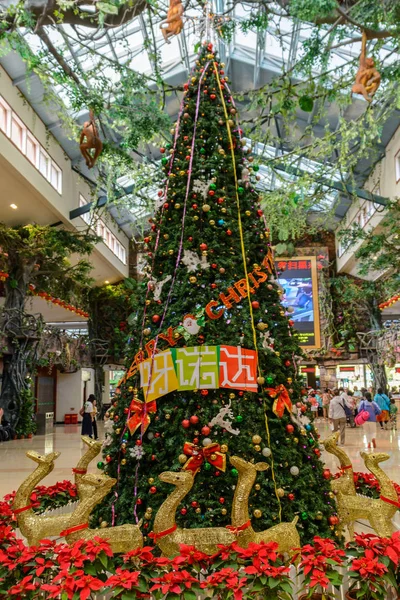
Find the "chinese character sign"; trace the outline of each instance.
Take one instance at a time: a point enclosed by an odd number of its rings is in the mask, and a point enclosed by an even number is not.
[[[278,275],[278,280],[284,291],[282,303],[286,308],[291,308],[293,312],[291,313],[290,317],[294,322],[294,328],[300,346],[306,348],[311,349],[320,348],[320,331],[319,316],[317,270],[315,257],[295,257],[277,260],[275,264]]]
[[[178,383],[178,391],[198,389],[215,389],[219,387],[218,353],[219,346],[199,346],[197,347],[190,347],[174,349],[171,350],[175,366]]]
[[[256,392],[258,387],[257,381],[257,353],[252,350],[245,349],[241,347],[225,346],[220,346],[220,387],[226,388],[237,389]]]
[[[139,366],[141,381],[146,402],[150,402],[164,395],[176,390],[183,391],[198,389],[216,389],[220,387],[255,392],[257,391],[257,355],[255,351],[233,346],[198,346],[196,347],[174,348],[162,352],[143,362]]]

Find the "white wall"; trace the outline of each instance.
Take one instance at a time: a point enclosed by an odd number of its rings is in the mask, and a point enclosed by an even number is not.
[[[84,384],[82,380],[82,375],[81,371],[74,373],[57,373],[57,393],[56,416],[56,422],[64,422],[64,415],[67,413],[74,413],[78,415],[83,403],[83,394]],[[93,369],[84,369],[91,372],[91,380],[87,382],[86,389],[86,395],[94,393],[94,373]],[[81,421],[81,417],[79,415],[77,420]]]

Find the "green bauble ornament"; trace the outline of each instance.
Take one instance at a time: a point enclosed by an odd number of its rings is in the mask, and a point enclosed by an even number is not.
[[[240,186],[238,188],[238,192],[239,194],[243,194],[244,192],[244,188]]]
[[[161,160],[161,164],[165,166],[168,162],[168,158],[164,157]]]
[[[217,187],[215,183],[211,183],[209,187],[211,190],[216,190]]]
[[[208,471],[211,470],[211,464],[207,462],[204,465],[204,469]]]
[[[257,172],[258,170],[259,172],[259,165],[253,165],[253,171]]]
[[[97,464],[97,468],[100,470],[104,469],[104,463],[101,461],[100,460]]]
[[[126,439],[126,441],[129,437],[129,433],[127,431],[125,434],[124,432],[123,439]]]
[[[237,476],[238,474],[238,470],[236,468],[232,468],[231,471],[232,475]]]
[[[267,376],[266,378],[266,382],[269,384],[272,384],[274,380],[275,379],[271,376]]]
[[[305,512],[300,513],[302,514],[300,515],[302,520],[307,520],[308,518],[308,513],[304,511]]]
[[[242,422],[243,420],[243,416],[241,415],[237,415],[235,419],[237,423],[238,422]]]
[[[205,154],[205,149],[204,148],[200,148],[200,154],[203,154],[201,155]]]

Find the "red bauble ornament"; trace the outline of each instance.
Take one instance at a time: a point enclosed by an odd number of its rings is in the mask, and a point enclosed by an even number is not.
[[[306,412],[307,409],[306,406],[302,405],[300,410],[302,411],[300,412],[304,412],[302,413]]]
[[[217,264],[216,263],[212,263],[211,266],[214,270],[215,269],[217,268]]]
[[[192,207],[194,210],[197,210],[198,206],[197,204],[193,204]]]
[[[263,214],[263,211],[261,210],[257,210],[257,214],[260,218]]]
[[[213,283],[212,282],[211,287],[212,289],[216,289],[217,288],[217,284]]]
[[[190,426],[190,421],[188,419],[184,419],[181,423],[184,428],[189,428]]]
[[[202,435],[206,435],[205,436],[209,435],[211,430],[210,427],[206,426],[202,427],[201,431]]]
[[[223,504],[225,503],[225,499],[224,497],[220,497],[219,500],[220,503]]]
[[[196,446],[199,442],[199,439],[200,438],[196,437],[194,439],[193,437],[193,442]]]
[[[210,98],[211,100],[215,100],[216,99],[216,95],[214,94],[210,94]]]
[[[155,325],[156,324],[160,321],[161,318],[160,315],[155,314],[154,316],[153,314],[152,321]]]
[[[151,239],[150,237],[146,237],[145,236],[144,241],[146,244],[150,243]]]
[[[156,455],[152,455],[151,458],[152,461],[155,461],[157,459]]]
[[[208,194],[209,196],[213,196],[215,195],[215,191],[213,190],[209,190]]]
[[[330,516],[328,519],[329,524],[335,526],[333,525],[337,525],[339,522],[339,518],[337,516],[333,515],[334,516]]]
[[[124,414],[128,414],[129,410],[128,406],[127,408],[126,406],[124,409]]]
[[[193,241],[193,237],[191,235],[188,239],[189,242],[192,242]]]
[[[112,460],[110,455],[107,455],[106,458],[106,462],[108,463]]]
[[[294,431],[294,426],[290,424],[289,423],[286,427],[286,431],[290,434],[292,434]]]
[[[213,51],[213,45],[210,41],[210,43],[208,43],[207,48],[208,51],[211,52]]]
[[[324,479],[328,480],[331,479],[332,475],[330,469],[324,469],[323,474]]]
[[[190,418],[190,423],[194,425],[198,423],[199,421],[199,417],[196,415],[192,415]]]
[[[292,501],[296,498],[295,497],[293,493],[289,493],[287,496],[287,498],[291,501]]]
[[[162,197],[164,193],[164,192],[163,190],[159,190],[158,193],[158,197]]]
[[[206,243],[201,243],[199,247],[201,251],[204,251],[208,249],[208,247]]]
[[[197,508],[198,506],[198,502],[196,501],[192,501],[191,503],[191,507],[193,508]]]
[[[229,228],[226,232],[227,235],[230,236],[232,235],[232,232]]]
[[[219,471],[215,471],[214,476],[218,477],[219,475],[220,477],[221,472]]]
[[[290,360],[286,360],[284,364],[285,364],[286,367],[289,367],[291,365],[291,361]]]
[[[114,420],[116,423],[119,419],[119,416],[117,415],[114,416]]]
[[[142,441],[139,439],[138,440],[137,439],[135,443],[137,446],[141,446],[142,445]]]
[[[136,502],[137,505],[141,505],[142,503],[142,499],[140,498],[138,498]]]
[[[252,308],[255,309],[259,309],[260,305],[258,301],[252,301]]]
[[[184,87],[184,90],[188,90],[189,88],[189,84],[187,83],[185,83],[183,87]]]
[[[158,432],[156,432],[155,435],[156,438],[159,438],[160,437],[160,433]]]
[[[208,394],[208,390],[206,389],[202,389],[200,393],[201,393],[202,396],[207,396]]]
[[[161,154],[164,154],[165,152],[165,148],[161,148],[159,149]]]
[[[321,453],[319,449],[317,448],[314,449],[314,453],[315,453],[317,457],[320,457]]]
[[[156,486],[151,486],[149,491],[150,491],[151,494],[155,494],[157,491],[157,490]]]
[[[224,202],[224,198],[223,197],[219,197],[221,198],[218,198],[217,202],[218,204],[222,204]]]
[[[169,207],[169,203],[165,202],[163,206],[166,211]]]
[[[180,511],[182,515],[186,515],[187,514],[187,510],[186,508],[182,508]]]

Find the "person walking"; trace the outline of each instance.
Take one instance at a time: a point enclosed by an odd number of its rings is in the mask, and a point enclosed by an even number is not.
[[[329,406],[332,396],[330,390],[326,387],[322,395],[322,400],[323,416],[326,421],[328,418]]]
[[[389,413],[390,415],[390,429],[392,430],[396,430],[397,432],[397,415],[398,409],[396,405],[396,402],[394,398],[392,398],[391,401]]]
[[[92,402],[93,408],[93,412],[91,413],[92,421],[93,435],[95,440],[99,439],[98,438],[97,421],[98,408],[97,410],[97,402],[94,395],[92,394],[91,394],[88,399],[88,400]]]
[[[363,411],[367,411],[369,414],[369,419],[362,426],[367,440],[368,448],[371,447],[376,448],[377,424],[377,417],[381,414],[381,410],[377,403],[372,400],[372,396],[370,392],[365,392],[365,398],[360,403],[358,409],[359,414]]]
[[[345,398],[341,397],[338,388],[333,391],[334,395],[330,402],[329,407],[329,418],[333,424],[333,432],[340,431],[340,444],[344,445],[345,441],[346,421],[346,416],[345,405],[348,409],[352,409]]]
[[[381,429],[386,429],[386,424],[389,420],[390,400],[387,395],[383,393],[383,388],[378,388],[377,392],[374,398],[374,400],[381,410],[381,414],[379,415],[378,422],[380,423]]]
[[[81,435],[86,435],[92,438],[93,432],[92,421],[93,405],[90,399],[92,395],[84,403],[83,407],[80,411],[80,415],[82,416],[82,424]]]

